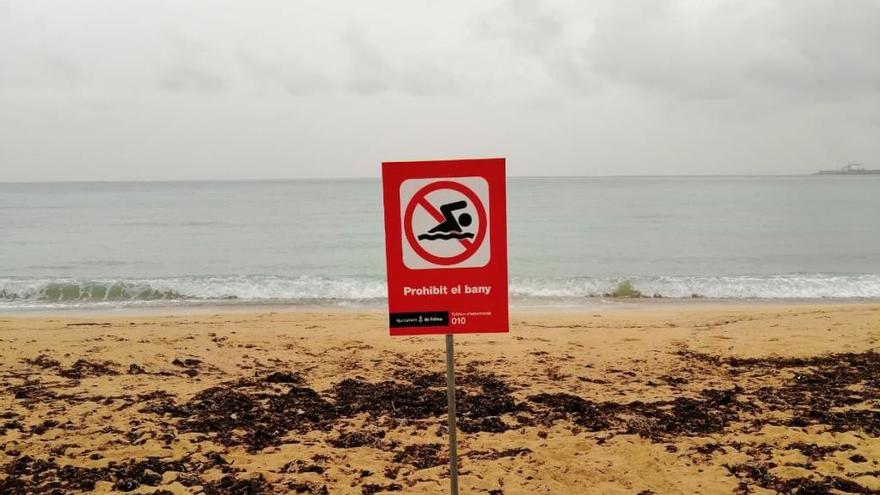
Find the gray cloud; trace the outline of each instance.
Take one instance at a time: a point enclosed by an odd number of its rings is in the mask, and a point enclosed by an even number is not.
[[[0,1],[0,87],[15,88],[21,90],[46,89],[73,89],[84,80],[83,72],[65,47],[39,43],[35,36],[18,26],[14,21],[8,4]]]
[[[510,40],[515,48],[538,54],[542,54],[553,48],[560,39],[564,28],[563,16],[558,12],[541,7],[536,0],[509,0],[499,7],[489,12],[477,22],[476,27],[478,33],[491,38],[502,38]]]
[[[565,88],[586,89],[592,86],[591,76],[584,66],[583,54],[574,41],[565,37],[567,24],[565,15],[559,11],[533,0],[510,0],[483,16],[475,23],[475,31],[478,36],[486,39],[507,41],[514,52],[523,53],[535,58],[543,67],[547,74]]]
[[[771,0],[753,3],[730,0],[550,0],[497,0],[494,4],[391,1],[381,9],[363,2],[309,4],[269,0],[259,9],[230,0],[202,3],[136,1],[111,8],[99,0],[56,2],[40,0],[0,0],[0,180],[175,178],[232,178],[376,175],[381,159],[488,154],[509,156],[511,173],[523,175],[804,172],[845,160],[869,161],[880,155],[880,2],[873,0]]]
[[[26,89],[46,88],[50,89],[73,90],[84,81],[85,76],[80,67],[68,58],[56,53],[44,53],[25,64],[17,66],[11,63],[0,63],[0,87],[6,86],[11,88]]]
[[[245,72],[266,87],[280,87],[288,94],[296,96],[306,96],[317,92],[331,89],[333,85],[329,80],[328,76],[317,71],[304,67],[302,63],[289,56],[275,58],[271,59],[262,55],[243,51],[238,54],[238,59]]]
[[[378,49],[366,37],[362,30],[352,27],[347,30],[341,38],[349,52],[349,62],[347,86],[355,92],[363,94],[372,94],[388,90],[393,82],[393,77],[384,57]]]
[[[343,34],[342,39],[349,52],[349,64],[347,74],[347,87],[356,93],[368,95],[389,91],[396,91],[415,96],[435,96],[459,92],[460,84],[456,77],[443,67],[427,53],[417,58],[409,56],[401,57],[393,63],[388,61],[378,46],[368,38],[362,29],[351,27]]]
[[[696,12],[682,7],[686,2],[667,1],[653,3],[652,12],[645,12],[645,2],[623,1],[619,9],[607,13],[596,20],[596,29],[585,51],[595,70],[616,81],[636,86],[648,92],[660,92],[684,99],[754,99],[763,105],[761,94],[769,92],[773,98],[800,96],[811,99],[836,99],[864,92],[876,93],[880,67],[880,58],[873,55],[880,46],[880,2],[836,2],[826,1],[739,3],[707,3]]]
[[[179,36],[174,36],[169,39],[172,53],[170,61],[160,71],[157,82],[159,89],[175,92],[214,92],[226,89],[228,83],[226,78],[219,71],[211,66],[208,60],[207,51],[203,46]]]
[[[779,4],[782,11],[781,32],[777,35],[783,39],[783,47],[774,53],[774,58],[761,58],[749,67],[749,76],[780,91],[803,93],[807,96],[828,99],[848,99],[863,93],[876,94],[880,88],[880,1],[856,1],[846,3],[825,1],[783,2]]]

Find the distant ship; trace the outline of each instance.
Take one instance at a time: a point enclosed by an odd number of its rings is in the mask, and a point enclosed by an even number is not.
[[[861,164],[853,163],[834,170],[820,170],[812,175],[880,175],[880,169],[865,169]]]

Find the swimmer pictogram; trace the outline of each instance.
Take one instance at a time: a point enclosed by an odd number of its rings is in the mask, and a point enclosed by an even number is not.
[[[488,261],[488,250],[483,249],[489,227],[486,200],[488,196],[488,186],[482,178],[441,179],[426,179],[408,185],[413,191],[402,212],[404,237],[408,248],[404,253],[406,264],[412,268],[484,266]]]
[[[443,221],[426,233],[418,236],[418,240],[436,240],[465,239],[472,239],[475,235],[470,232],[463,232],[461,228],[471,226],[472,220],[471,214],[463,213],[456,218],[454,211],[466,208],[469,204],[465,201],[457,201],[445,204],[440,207],[440,211],[443,216]]]

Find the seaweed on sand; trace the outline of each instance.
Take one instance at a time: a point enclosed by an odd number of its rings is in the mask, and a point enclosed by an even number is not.
[[[101,363],[93,362],[83,359],[78,359],[69,369],[62,369],[58,372],[60,376],[71,379],[81,379],[86,377],[90,377],[108,375],[117,375],[120,373],[114,368],[118,365],[110,361],[106,361]]]
[[[417,444],[415,445],[409,445],[399,452],[393,458],[394,462],[408,464],[413,466],[417,469],[425,469],[445,464],[448,462],[448,458],[442,454],[442,446],[439,444]]]
[[[787,413],[791,417],[781,423],[787,426],[800,427],[817,424],[824,425],[834,432],[861,431],[874,436],[880,435],[880,411],[876,406],[880,393],[880,354],[872,351],[861,353],[845,353],[803,358],[722,358],[687,352],[680,354],[686,358],[706,361],[728,369],[735,379],[742,380],[749,378],[765,382],[774,377],[782,382],[779,386],[762,386],[750,394],[756,400],[756,410],[767,412],[772,411]]]
[[[271,492],[270,488],[262,474],[260,474],[255,477],[246,479],[238,478],[233,475],[227,475],[216,481],[208,483],[204,485],[204,491],[205,495],[225,495],[229,494],[242,495],[260,495]]]
[[[257,379],[244,379],[225,383],[203,390],[184,403],[180,404],[166,397],[145,406],[142,411],[163,415],[167,414],[178,421],[178,427],[183,431],[211,434],[216,442],[225,445],[246,444],[250,451],[259,451],[269,446],[281,444],[289,431],[306,431],[315,428],[325,428],[327,422],[338,417],[336,407],[309,387],[296,385],[300,381],[295,374],[284,374],[280,373]]]
[[[408,419],[421,419],[440,415],[446,411],[446,396],[444,392],[414,385],[388,381],[373,383],[355,379],[345,379],[333,388],[333,395],[339,411],[342,415],[353,416],[362,413],[368,413],[375,416],[388,415],[395,418]]]
[[[38,493],[68,493],[72,491],[90,492],[94,490],[97,482],[104,481],[113,483],[114,490],[126,492],[135,490],[142,486],[159,486],[164,472],[193,473],[200,473],[215,466],[214,462],[194,463],[188,457],[178,460],[165,460],[154,457],[149,457],[143,460],[123,463],[112,462],[105,468],[86,468],[67,465],[61,466],[53,459],[37,459],[24,454],[2,468],[7,477],[0,481],[0,493],[12,495]]]
[[[777,466],[773,463],[755,463],[726,466],[729,472],[741,481],[736,493],[752,493],[748,485],[754,485],[783,494],[810,495],[832,495],[836,493],[846,493],[868,495],[878,495],[880,491],[868,488],[856,482],[844,478],[833,476],[819,476],[811,478],[794,478],[782,479],[772,474],[770,470]]]

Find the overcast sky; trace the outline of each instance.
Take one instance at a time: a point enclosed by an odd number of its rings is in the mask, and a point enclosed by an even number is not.
[[[377,176],[382,160],[483,156],[507,156],[510,175],[764,174],[805,173],[855,160],[880,169],[880,0],[626,1],[350,1],[74,1],[0,0],[0,181],[289,178]]]

